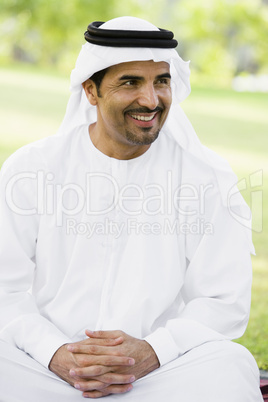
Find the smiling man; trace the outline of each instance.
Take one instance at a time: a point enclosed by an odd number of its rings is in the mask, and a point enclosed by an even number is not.
[[[243,335],[249,317],[251,278],[250,252],[254,252],[250,232],[247,207],[235,186],[236,178],[226,162],[201,145],[191,125],[178,104],[190,94],[189,67],[174,49],[177,45],[172,33],[137,18],[122,17],[103,23],[97,22],[90,24],[85,34],[86,43],[82,48],[71,76],[71,95],[64,120],[57,135],[29,145],[16,152],[4,165],[1,175],[0,284],[0,401],[5,402],[77,402],[87,398],[106,397],[106,401],[147,402],[209,402],[261,402],[258,368],[252,355],[243,347],[230,341]]]

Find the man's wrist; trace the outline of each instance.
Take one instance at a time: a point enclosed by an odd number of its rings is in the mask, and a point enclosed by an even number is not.
[[[171,335],[169,331],[165,328],[161,327],[151,334],[143,339],[151,346],[155,353],[158,359],[160,367],[161,366],[173,360],[179,356],[179,350],[177,345]]]

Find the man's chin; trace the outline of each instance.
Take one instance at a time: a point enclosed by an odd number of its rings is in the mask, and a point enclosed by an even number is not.
[[[131,132],[127,132],[126,135],[127,140],[134,145],[149,145],[151,144],[158,138],[160,130],[157,131],[153,133],[150,133],[151,128],[142,128],[143,134],[138,136],[135,134]]]

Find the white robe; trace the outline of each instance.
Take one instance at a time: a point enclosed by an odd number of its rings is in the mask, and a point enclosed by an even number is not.
[[[0,235],[0,339],[29,354],[37,363],[39,372],[43,370],[48,378],[55,376],[46,369],[55,351],[63,344],[84,339],[84,329],[120,329],[135,337],[146,339],[154,349],[162,367],[136,384],[142,384],[175,365],[180,367],[189,351],[199,354],[211,345],[241,336],[246,328],[250,306],[251,266],[248,242],[244,229],[222,203],[216,178],[211,168],[180,147],[165,131],[160,133],[160,138],[140,157],[130,160],[116,160],[103,154],[91,143],[87,128],[85,125],[68,136],[50,137],[22,148],[6,162],[1,174]],[[251,356],[250,371],[255,371],[255,380],[249,381],[252,392],[259,396],[256,378],[256,364]],[[170,376],[165,386],[172,390],[169,401],[181,400],[173,395],[177,386]],[[148,402],[151,388],[146,386],[140,399]],[[4,352],[5,356],[1,363],[1,370],[12,366]],[[2,398],[4,402],[20,400],[11,394]],[[198,377],[193,370],[182,388],[190,384],[190,376]],[[0,383],[2,390],[9,382],[1,376]],[[152,401],[163,400],[161,393],[155,393]],[[66,385],[70,396],[77,391]],[[207,391],[203,392],[204,401],[209,401]],[[207,373],[213,373],[216,365],[212,365]],[[113,396],[109,400],[116,400],[121,396]],[[27,374],[22,384],[27,384]]]

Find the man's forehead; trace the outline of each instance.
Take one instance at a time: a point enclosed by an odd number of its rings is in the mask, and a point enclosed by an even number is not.
[[[148,60],[146,61],[137,61],[125,62],[110,66],[108,70],[109,73],[115,75],[119,75],[123,73],[139,72],[140,74],[149,72],[153,75],[154,74],[156,75],[167,72],[169,73],[170,71],[170,64],[164,61],[158,61],[156,62],[152,60]]]

